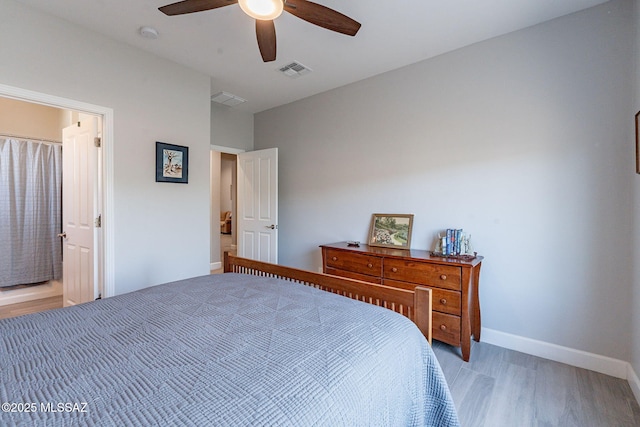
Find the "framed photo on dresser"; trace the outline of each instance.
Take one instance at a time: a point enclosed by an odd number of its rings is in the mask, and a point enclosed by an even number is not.
[[[413,218],[414,214],[379,214],[377,213],[372,215],[368,245],[372,246],[387,247],[401,249],[410,249]]]

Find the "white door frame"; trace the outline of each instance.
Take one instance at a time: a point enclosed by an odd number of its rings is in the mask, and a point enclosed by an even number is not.
[[[77,111],[102,116],[102,124],[103,128],[102,141],[103,206],[102,213],[102,227],[103,237],[101,250],[103,265],[103,275],[102,279],[103,287],[103,297],[109,297],[115,295],[114,235],[113,225],[114,221],[114,169],[113,165],[114,125],[114,114],[113,109],[83,102],[1,84],[0,85],[0,96],[53,107]]]

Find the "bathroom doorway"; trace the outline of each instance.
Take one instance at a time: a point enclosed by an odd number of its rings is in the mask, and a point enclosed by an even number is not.
[[[48,141],[53,144],[62,143],[62,129],[78,122],[80,117],[92,117],[99,123],[97,136],[91,140],[92,145],[100,148],[111,145],[111,137],[104,139],[103,128],[106,117],[108,130],[112,129],[112,110],[97,106],[8,86],[0,85],[0,131],[6,138],[21,140]],[[91,219],[91,223],[94,228],[92,243],[93,251],[90,255],[92,259],[91,290],[88,295],[89,300],[102,296],[111,296],[113,287],[110,279],[105,282],[105,276],[110,276],[112,265],[105,263],[105,246],[111,246],[110,237],[104,237],[101,221],[106,217],[107,205],[111,206],[110,198],[103,197],[103,184],[109,187],[107,177],[111,176],[111,168],[105,166],[112,153],[110,149],[105,152],[101,149],[96,166],[91,173],[94,178],[96,192],[92,204],[95,208],[92,213],[97,216]],[[44,299],[54,297],[62,299],[65,283],[64,274],[59,280],[51,280],[36,284],[6,288],[0,291],[0,306],[5,307],[17,304],[27,304],[31,301],[40,301]],[[62,235],[62,230],[56,230]]]

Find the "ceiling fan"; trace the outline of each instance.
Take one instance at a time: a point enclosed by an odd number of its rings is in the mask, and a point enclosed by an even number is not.
[[[185,14],[209,10],[238,3],[243,11],[256,20],[256,34],[259,49],[264,62],[274,61],[276,57],[276,39],[275,26],[273,20],[279,16],[284,10],[306,21],[326,29],[352,36],[358,32],[361,24],[354,20],[330,8],[305,0],[185,0],[179,2],[160,7],[159,10],[169,16]]]

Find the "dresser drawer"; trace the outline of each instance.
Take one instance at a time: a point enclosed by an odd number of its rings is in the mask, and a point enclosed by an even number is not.
[[[432,327],[433,339],[457,346],[460,346],[460,340],[461,322],[460,317],[433,311],[432,314],[433,329]]]
[[[336,269],[335,268],[327,267],[324,272],[325,274],[329,274],[363,281],[378,284],[382,284],[382,279],[379,277],[370,276],[357,273],[349,271]]]
[[[461,290],[461,279],[462,273],[460,267],[451,266],[429,263],[386,258],[384,261],[384,278],[443,288],[457,290]]]
[[[329,249],[325,249],[325,266],[329,268],[333,268],[371,276],[376,276],[380,277],[382,274],[382,258],[363,254],[353,253],[337,250]]]
[[[433,301],[432,306],[433,310],[445,313],[460,315],[461,311],[461,293],[456,291],[452,291],[435,288],[432,288]]]
[[[461,293],[458,291],[445,290],[439,288],[431,287],[433,304],[432,305],[433,310],[456,315],[460,315],[461,311]],[[418,284],[385,279],[382,284],[387,286],[409,290],[414,290],[417,285]]]

